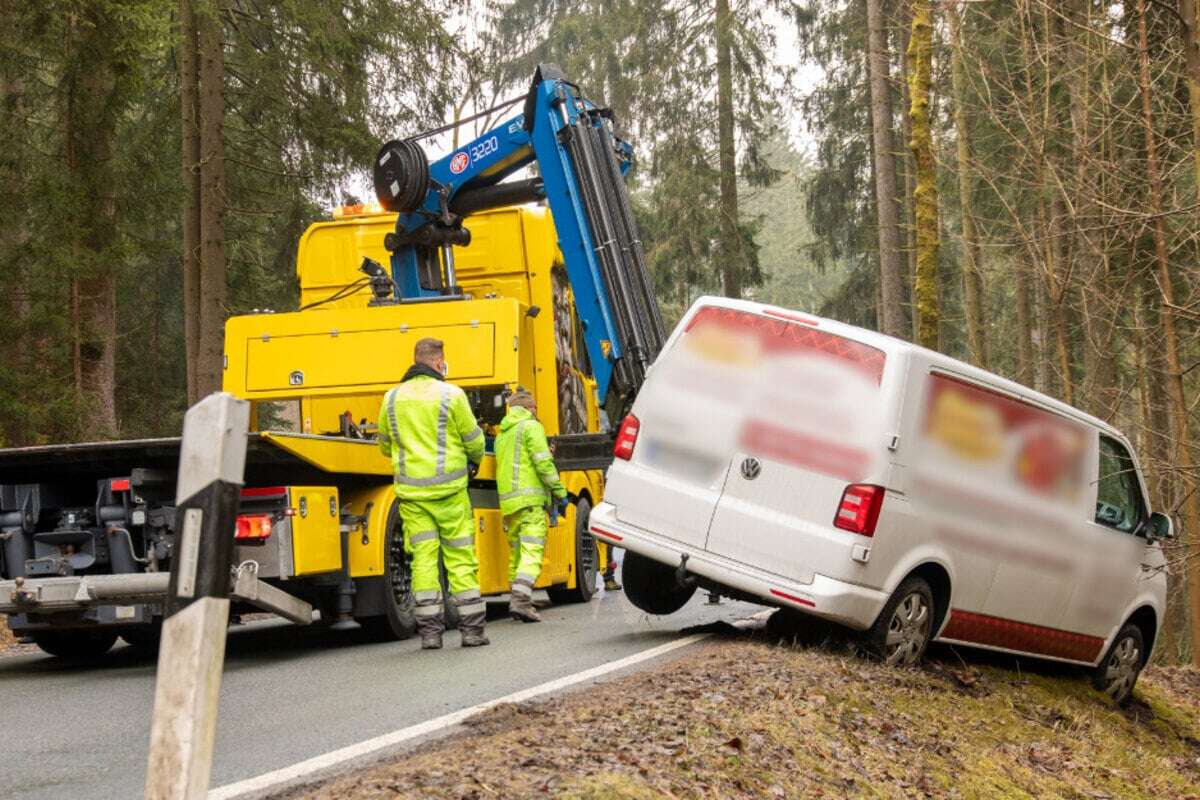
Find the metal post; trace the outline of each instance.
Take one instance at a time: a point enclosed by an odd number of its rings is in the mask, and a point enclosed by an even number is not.
[[[202,800],[208,791],[216,727],[218,701],[228,620],[230,575],[234,530],[245,461],[250,404],[225,393],[214,393],[192,407],[185,415],[176,496],[175,536],[158,665],[145,798],[156,800]]]

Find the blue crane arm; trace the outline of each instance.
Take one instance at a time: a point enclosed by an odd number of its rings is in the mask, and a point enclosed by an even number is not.
[[[550,207],[602,404],[615,379],[620,394],[631,399],[666,336],[646,269],[623,178],[632,163],[632,148],[613,133],[610,114],[587,101],[555,67],[544,65],[538,69],[521,113],[430,164],[413,141],[390,142],[382,148],[375,164],[375,189],[384,207],[400,211],[394,234],[388,237],[394,283],[401,301],[455,294],[451,245],[469,245],[470,233],[461,223],[475,210],[544,198]],[[536,162],[539,178],[504,182],[520,169]]]

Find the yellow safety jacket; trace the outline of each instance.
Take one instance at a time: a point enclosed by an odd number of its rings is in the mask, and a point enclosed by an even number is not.
[[[497,485],[502,515],[507,515],[525,507],[546,505],[551,497],[564,498],[567,492],[561,481],[550,451],[543,426],[526,408],[513,406],[502,422],[495,443]]]
[[[378,443],[382,452],[391,459],[397,497],[408,500],[429,500],[443,498],[464,489],[468,481],[467,460],[479,463],[484,453],[484,438],[462,389],[436,378],[431,369],[415,367],[409,371],[403,382],[385,395],[380,409]]]

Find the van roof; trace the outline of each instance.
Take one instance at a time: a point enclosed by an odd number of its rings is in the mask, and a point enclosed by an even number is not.
[[[943,354],[901,339],[834,320],[769,304],[746,300],[737,300],[716,296],[702,296],[693,303],[692,309],[705,305],[725,307],[756,313],[816,326],[831,333],[855,340],[883,351],[888,355],[920,354],[938,367],[960,376],[990,385],[998,389],[1074,419],[1125,441],[1123,434],[1108,423],[1054,398],[996,374]]]

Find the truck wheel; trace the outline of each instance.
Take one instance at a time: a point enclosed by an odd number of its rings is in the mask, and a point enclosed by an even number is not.
[[[551,600],[556,603],[580,603],[589,601],[596,591],[599,556],[597,543],[588,528],[591,507],[587,499],[581,498],[576,505],[574,542],[575,546],[574,562],[575,566],[576,587],[572,589],[562,586],[549,587],[547,592]]]
[[[679,587],[674,568],[647,558],[630,550],[626,550],[623,565],[624,592],[634,606],[647,613],[658,615],[670,614],[682,608],[691,598],[695,591],[695,586]]]
[[[370,637],[383,640],[403,640],[411,637],[417,628],[414,614],[415,602],[411,586],[410,557],[404,547],[403,532],[399,514],[398,501],[394,501],[388,517],[386,537],[384,543],[384,614],[357,619]]]
[[[123,640],[132,647],[144,653],[156,653],[161,642],[162,625],[160,620],[152,624],[124,629],[120,635]]]
[[[99,658],[109,651],[118,637],[118,633],[102,630],[41,630],[31,634],[36,645],[49,655],[72,660],[87,660]]]
[[[923,578],[912,576],[903,581],[889,599],[872,627],[865,632],[865,642],[868,652],[891,666],[910,666],[919,662],[932,636],[932,623],[934,612],[933,594],[929,585]]]
[[[1128,700],[1145,662],[1144,637],[1139,627],[1133,624],[1126,624],[1119,632],[1099,665],[1092,670],[1091,676],[1093,685],[1110,696],[1118,705]]]

